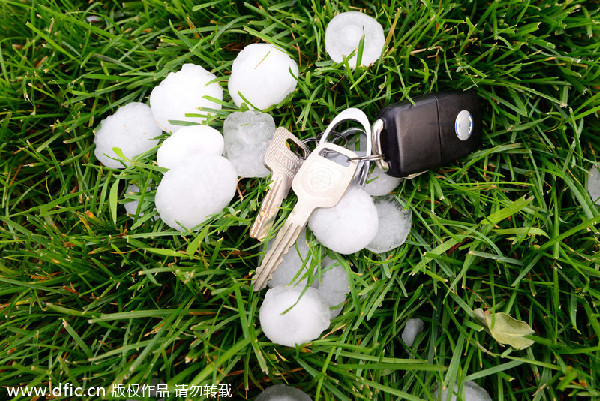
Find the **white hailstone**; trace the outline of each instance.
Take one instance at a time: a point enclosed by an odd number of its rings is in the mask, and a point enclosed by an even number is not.
[[[123,168],[123,163],[130,164],[124,161],[122,162],[112,159],[120,159],[113,150],[114,147],[120,148],[123,154],[126,158],[130,159],[151,149],[158,144],[158,139],[153,139],[162,133],[161,128],[155,122],[150,108],[145,104],[137,102],[132,102],[120,108],[112,115],[101,121],[96,131],[94,140],[96,147],[94,153],[98,160],[108,167],[117,168]]]
[[[169,122],[171,120],[193,122],[202,124],[206,119],[206,115],[211,113],[199,108],[207,108],[215,110],[221,110],[221,104],[206,97],[223,100],[223,91],[218,82],[214,81],[217,77],[199,65],[189,64],[184,64],[179,72],[170,72],[161,83],[152,90],[150,97],[150,103],[153,115],[159,125],[166,131],[175,132],[182,125],[175,125]],[[202,117],[185,117],[186,113],[202,114]]]
[[[338,264],[328,269],[322,274],[320,283],[318,289],[319,293],[326,301],[330,307],[331,318],[333,319],[341,313],[343,306],[337,306],[341,304],[346,300],[346,296],[350,291],[348,276],[345,269]],[[326,256],[323,260],[323,266],[331,266],[337,262]],[[336,309],[331,309],[331,307],[337,307]]]
[[[250,44],[241,51],[233,62],[232,69],[228,84],[230,95],[238,108],[247,100],[253,106],[261,110],[280,103],[296,88],[298,73],[298,67],[295,61],[288,56],[285,52],[273,45],[272,44]]]
[[[414,344],[415,339],[417,335],[423,331],[424,327],[424,322],[419,318],[410,318],[406,323],[403,331],[401,337],[404,343],[410,347]]]
[[[302,278],[306,271],[310,266],[310,259],[308,259],[309,250],[306,238],[306,229],[303,229],[300,234],[294,246],[285,254],[279,267],[276,269],[268,283],[268,287],[285,286],[297,286],[301,288],[305,287],[307,283],[307,278]],[[273,246],[274,241],[269,242],[269,249]],[[298,273],[301,269],[302,271]]]
[[[378,227],[378,221],[377,210],[372,198],[364,189],[354,186],[349,189],[335,207],[327,208],[319,208],[315,210],[309,220],[309,227],[319,242],[333,251],[343,254],[352,254],[362,249],[371,242],[377,233]]]
[[[206,220],[209,215],[219,212],[229,203],[235,194],[237,183],[237,177],[233,165],[226,159],[220,156],[211,154],[206,154],[199,158],[193,157],[184,160],[181,164],[165,173],[157,189],[155,200],[156,207],[162,220],[171,227],[182,231],[186,228],[191,229]]]
[[[282,384],[277,385],[265,389],[262,393],[258,395],[255,401],[312,401],[312,399],[305,393],[299,389]]]
[[[139,204],[139,200],[134,200],[124,204],[127,213],[133,216],[135,215]],[[139,187],[133,184],[132,184],[128,186],[127,190],[127,194],[135,194],[139,192]],[[140,216],[142,216],[144,212],[140,212]]]
[[[86,20],[90,23],[96,23],[102,21],[102,18],[99,17],[95,15],[91,15],[87,17],[86,16]]]
[[[183,160],[193,155],[208,153],[216,155],[222,155],[224,146],[223,136],[214,128],[204,125],[194,125],[180,128],[162,143],[157,152],[157,163],[159,166],[171,169],[181,164]]]
[[[460,399],[463,401],[492,401],[492,399],[489,395],[486,390],[479,386],[473,381],[466,381],[463,386],[464,392],[464,398],[462,395]],[[451,401],[457,401],[458,386],[455,383],[454,387],[454,391],[451,397]],[[441,399],[445,401],[448,395],[448,389],[444,389],[442,393]],[[438,399],[438,395],[439,389],[434,392],[435,399]]]
[[[139,204],[139,200],[134,200],[124,204],[125,209],[128,214],[135,215],[136,213],[137,208]],[[134,186],[133,184],[128,186],[127,190],[127,194],[135,194],[139,192],[139,188],[135,185]],[[139,216],[143,215],[142,211]]]
[[[399,185],[402,180],[402,178],[393,177],[387,174],[382,170],[376,166],[375,167],[368,177],[364,188],[370,195],[375,196],[381,196],[386,195],[390,193]]]
[[[269,114],[253,111],[248,111],[244,112],[235,112],[231,114],[225,119],[223,127],[224,147],[224,156],[232,162],[238,175],[242,177],[267,177],[270,173],[269,169],[264,165],[263,160],[266,150],[270,141],[273,137],[276,129],[273,118]]]
[[[139,200],[133,200],[123,204],[127,214],[129,214],[132,219],[135,219],[137,209],[139,204]],[[127,187],[126,193],[130,195],[139,193],[139,187],[133,184],[132,184]],[[145,213],[142,211],[145,207],[142,207],[139,214],[139,217],[142,217]],[[143,201],[150,203],[148,196]],[[153,218],[155,221],[158,220],[158,216],[154,215]],[[152,189],[149,187],[147,187],[146,192],[150,191]]]
[[[365,248],[375,253],[380,253],[389,251],[398,247],[404,243],[410,231],[412,223],[412,211],[403,209],[402,205],[392,196],[387,196],[375,200],[375,205],[378,215],[378,230],[376,235],[373,239]]]
[[[600,205],[600,172],[596,166],[592,166],[589,171],[588,184],[588,191],[591,198],[595,203],[595,204]]]
[[[324,330],[330,326],[330,317],[329,306],[316,289],[309,287],[299,300],[303,288],[293,287],[277,286],[268,290],[259,311],[259,318],[262,329],[266,336],[274,343],[292,347],[318,338]],[[281,314],[287,309],[287,313]]]
[[[344,57],[349,55],[354,51],[354,55],[349,59],[349,67],[356,68],[359,44],[364,35],[364,45],[361,60],[361,65],[366,66],[370,65],[379,59],[382,53],[385,42],[384,32],[382,26],[373,18],[360,12],[354,11],[342,13],[333,18],[327,26],[325,34],[325,48],[330,57],[336,62],[342,62]]]

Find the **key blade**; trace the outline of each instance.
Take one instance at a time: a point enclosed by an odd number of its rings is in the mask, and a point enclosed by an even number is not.
[[[288,194],[291,187],[291,180],[286,178],[276,177],[271,183],[266,196],[261,203],[261,207],[255,220],[250,230],[250,236],[262,242],[267,236],[271,228],[274,223],[275,219],[283,200]]]
[[[304,225],[298,225],[293,223],[288,220],[279,232],[275,240],[274,246],[269,250],[267,252],[257,272],[253,286],[253,291],[257,292],[264,288],[272,276],[275,271],[280,265],[285,254],[287,254],[292,247],[299,235]]]

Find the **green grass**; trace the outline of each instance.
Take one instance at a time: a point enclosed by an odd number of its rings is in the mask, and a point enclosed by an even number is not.
[[[314,2],[219,1],[71,2],[1,0],[0,5],[0,311],[0,386],[45,386],[62,382],[88,386],[150,382],[154,378],[171,385],[231,383],[235,399],[253,399],[263,388],[283,382],[305,390],[315,400],[364,400],[431,399],[434,385],[474,380],[498,400],[537,400],[600,399],[600,302],[599,211],[585,189],[587,170],[600,159],[600,3],[596,1],[393,1],[380,3]],[[373,119],[382,106],[434,91],[473,88],[484,104],[484,139],[481,149],[465,159],[402,183],[395,193],[413,210],[413,229],[406,244],[385,256],[363,251],[343,258],[350,272],[352,294],[323,338],[295,348],[276,346],[262,334],[257,315],[264,293],[253,293],[250,282],[262,248],[247,235],[268,180],[241,179],[234,202],[196,232],[183,235],[152,219],[152,199],[162,174],[154,163],[156,149],[123,170],[103,168],[93,155],[93,130],[100,120],[130,101],[146,101],[154,85],[185,62],[198,63],[216,74],[225,89],[235,54],[246,44],[263,41],[280,45],[299,63],[301,77],[291,100],[271,111],[275,121],[303,138],[318,137],[335,114],[350,105],[361,108]],[[334,15],[352,9],[362,10],[383,24],[388,41],[383,57],[372,67],[350,70],[329,60],[324,48],[324,29]],[[521,352],[497,344],[471,314],[475,308],[505,312],[532,325],[536,344]],[[145,188],[151,179],[150,190],[142,194],[146,215],[135,221],[126,216],[122,205],[129,182]],[[399,340],[406,320],[421,316],[427,327],[410,349]],[[211,124],[217,128],[235,107],[225,90],[225,105]],[[99,15],[102,21],[89,24],[86,16]],[[288,211],[295,201],[292,196],[285,202]],[[329,252],[317,244],[316,255]]]

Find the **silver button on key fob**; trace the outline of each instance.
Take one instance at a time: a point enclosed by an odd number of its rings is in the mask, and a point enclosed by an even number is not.
[[[384,157],[376,163],[389,175],[396,177],[405,177],[447,164],[467,155],[477,149],[480,145],[482,133],[481,113],[479,99],[473,90],[465,92],[457,92],[439,93],[414,99],[414,104],[407,102],[394,104],[381,110],[373,126],[372,134],[375,151]]]

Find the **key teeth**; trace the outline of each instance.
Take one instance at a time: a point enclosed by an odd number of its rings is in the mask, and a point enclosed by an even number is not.
[[[281,263],[283,258],[289,251],[292,245],[298,237],[303,226],[292,224],[285,224],[282,228],[275,240],[276,242],[273,248],[267,252],[258,270],[253,286],[253,291],[257,292],[263,289],[272,277],[275,271]],[[272,258],[276,258],[274,264]]]
[[[281,202],[289,192],[289,187],[286,192],[284,187],[285,183],[281,177],[276,177],[272,182],[264,199],[259,210],[258,215],[253,224],[250,230],[250,236],[260,241],[264,240],[273,224]],[[280,201],[279,199],[279,194],[283,190]],[[273,210],[274,206],[277,202],[277,209]]]
[[[258,224],[254,223],[250,230],[250,237],[254,238],[261,242],[266,238],[273,223],[272,221],[268,222],[264,220],[261,220],[265,222],[264,223]]]

